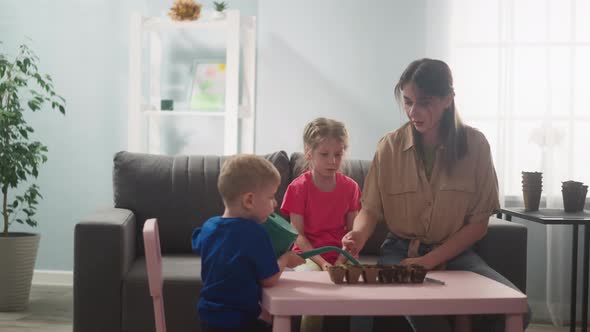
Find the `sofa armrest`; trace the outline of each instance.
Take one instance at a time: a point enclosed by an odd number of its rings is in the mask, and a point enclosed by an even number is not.
[[[122,310],[121,297],[122,280],[135,258],[136,237],[135,216],[130,210],[115,208],[103,209],[83,218],[75,227],[74,244],[74,332],[115,331],[121,331],[121,314]]]
[[[524,293],[526,293],[527,250],[527,228],[522,225],[491,217],[489,223],[487,234],[480,241],[475,244],[474,249],[484,260],[488,265],[508,279]]]

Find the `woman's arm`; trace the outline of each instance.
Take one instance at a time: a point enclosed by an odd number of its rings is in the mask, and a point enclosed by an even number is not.
[[[353,230],[354,222],[355,218],[358,216],[359,212],[360,211],[352,211],[348,213],[347,212],[346,218],[347,230]]]
[[[357,211],[352,211],[346,214],[346,220],[347,230],[349,230],[349,231],[353,229],[354,221],[359,212]],[[334,265],[344,264],[347,260],[347,258],[341,254],[339,254],[337,259]]]
[[[424,256],[404,259],[401,264],[405,265],[416,264],[424,266],[428,270],[433,269],[437,266],[455,257],[466,250],[485,235],[487,231],[488,220],[466,224],[456,233],[452,236],[444,243],[434,249]]]
[[[374,230],[378,219],[369,212],[363,208],[362,208],[360,212],[354,221],[353,225],[352,230],[343,237],[342,242],[344,249],[351,253],[353,255],[357,255],[361,251],[369,237],[370,237]]]
[[[309,241],[304,234],[304,219],[302,215],[291,213],[290,218],[291,223],[299,234],[295,242],[295,243],[303,252],[308,251],[314,249],[313,245]],[[332,264],[327,262],[324,258],[319,255],[317,255],[310,258],[313,261],[324,270]]]

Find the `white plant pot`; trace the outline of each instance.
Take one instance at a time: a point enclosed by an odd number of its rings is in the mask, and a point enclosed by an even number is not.
[[[24,233],[8,233],[8,238],[0,233],[0,311],[22,311],[28,306],[30,290],[40,237],[40,234]]]
[[[220,20],[225,19],[226,15],[225,11],[220,12],[218,11],[213,11],[211,18],[214,20]]]

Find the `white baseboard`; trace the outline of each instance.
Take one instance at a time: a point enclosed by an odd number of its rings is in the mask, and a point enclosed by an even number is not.
[[[73,271],[51,270],[34,270],[32,284],[37,285],[44,285],[67,286],[73,286]]]
[[[529,304],[531,308],[532,314],[532,323],[543,324],[552,324],[551,316],[548,310],[547,311],[547,306],[546,302],[540,301],[531,301],[529,298]]]

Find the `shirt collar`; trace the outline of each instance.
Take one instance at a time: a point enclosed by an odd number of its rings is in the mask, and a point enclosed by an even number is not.
[[[403,128],[403,138],[404,136],[403,150],[404,152],[415,146],[414,136],[412,131],[412,127],[411,123],[407,123],[405,128]],[[439,144],[436,150],[445,148],[444,144]]]
[[[403,151],[407,151],[415,145],[414,138],[412,131],[412,127],[411,123],[407,123],[404,129],[403,130],[404,142],[403,147]]]

